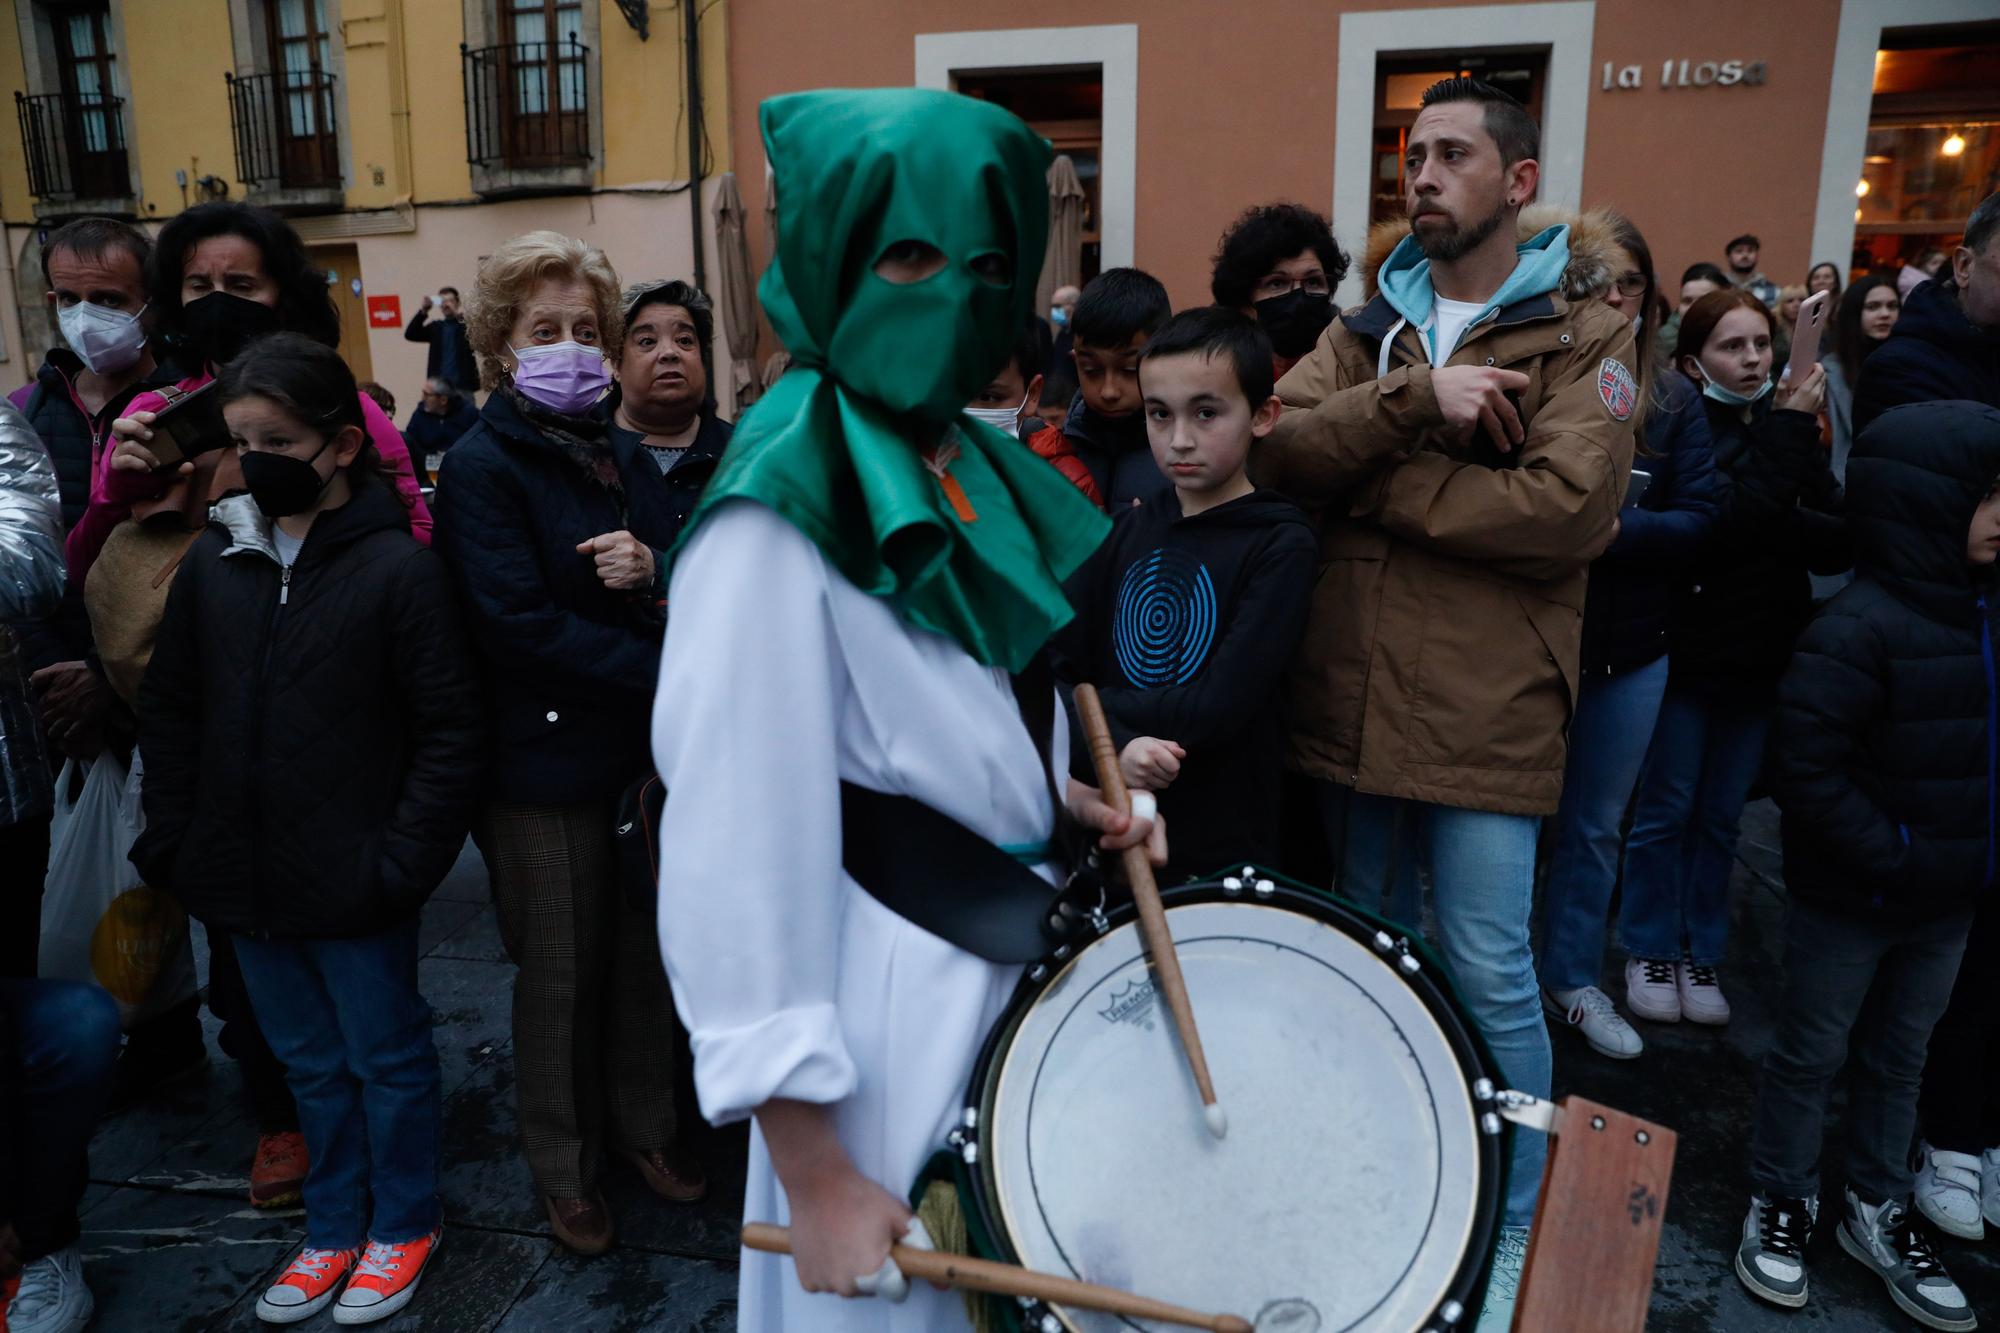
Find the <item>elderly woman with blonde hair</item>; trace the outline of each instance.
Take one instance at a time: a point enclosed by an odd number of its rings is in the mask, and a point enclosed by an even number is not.
[[[512,238],[482,264],[468,310],[468,336],[490,395],[477,423],[447,454],[440,479],[435,543],[461,584],[483,664],[494,738],[477,836],[492,876],[503,940],[517,966],[512,1019],[522,1142],[555,1236],[578,1254],[601,1254],[614,1236],[598,1177],[607,1151],[627,1161],[662,1198],[691,1203],[707,1190],[699,1166],[675,1146],[676,1027],[649,915],[621,893],[611,839],[619,792],[650,769],[646,736],[663,635],[663,555],[677,527],[658,468],[627,433],[610,431],[603,405],[621,349],[620,281],[601,250],[551,230]]]

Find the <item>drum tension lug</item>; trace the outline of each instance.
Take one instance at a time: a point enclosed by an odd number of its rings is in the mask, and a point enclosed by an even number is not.
[[[1511,1122],[1550,1135],[1557,1133],[1558,1108],[1555,1103],[1515,1090],[1503,1089],[1494,1093],[1493,1100],[1498,1115]]]

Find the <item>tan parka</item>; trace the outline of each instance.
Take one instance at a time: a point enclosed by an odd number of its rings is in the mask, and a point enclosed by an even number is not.
[[[1415,328],[1397,329],[1379,377],[1380,346],[1401,318],[1381,295],[1341,315],[1278,387],[1285,414],[1252,459],[1257,482],[1319,511],[1319,564],[1306,633],[1287,680],[1292,767],[1372,793],[1500,813],[1547,815],[1557,810],[1575,694],[1587,565],[1609,545],[1632,465],[1637,388],[1630,321],[1596,299],[1613,278],[1614,243],[1602,216],[1575,218],[1529,209],[1520,220],[1523,241],[1557,220],[1570,222],[1570,257],[1558,290],[1513,302],[1468,329],[1447,365],[1501,367],[1529,376],[1518,401],[1526,438],[1512,456],[1450,439],[1433,394],[1428,358]],[[1371,236],[1369,287],[1380,262],[1408,227],[1394,222]]]

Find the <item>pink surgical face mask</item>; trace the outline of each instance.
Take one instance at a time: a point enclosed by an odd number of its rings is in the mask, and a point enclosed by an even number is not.
[[[513,375],[514,387],[532,401],[563,415],[580,415],[602,396],[611,382],[611,373],[599,348],[568,341],[512,349],[518,362]]]

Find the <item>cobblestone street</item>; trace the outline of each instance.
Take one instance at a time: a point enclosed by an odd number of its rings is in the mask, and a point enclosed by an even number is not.
[[[610,1170],[607,1191],[618,1223],[618,1247],[597,1261],[570,1257],[552,1241],[515,1141],[509,1027],[511,968],[503,956],[478,855],[470,847],[424,916],[422,983],[434,1011],[444,1071],[447,1237],[412,1310],[380,1327],[450,1333],[732,1329],[736,1246],[743,1131],[709,1134],[702,1148],[718,1187],[698,1208],[678,1208],[655,1200],[622,1167]],[[1742,1155],[1758,1056],[1768,1038],[1780,916],[1775,811],[1763,803],[1748,811],[1735,892],[1734,964],[1724,975],[1736,1016],[1727,1029],[1641,1025],[1649,1049],[1639,1061],[1611,1062],[1557,1033],[1557,1093],[1575,1089],[1675,1128],[1681,1136],[1649,1327],[1667,1333],[1810,1329],[1827,1333],[1917,1327],[1894,1312],[1878,1283],[1838,1250],[1829,1228],[1813,1244],[1813,1303],[1795,1314],[1760,1306],[1745,1294],[1728,1266],[1745,1200]],[[302,1214],[259,1214],[246,1203],[247,1171],[254,1139],[234,1065],[212,1049],[211,1065],[104,1125],[96,1141],[84,1223],[88,1278],[98,1298],[98,1333],[218,1333],[256,1329],[255,1296],[302,1240]],[[2000,1319],[2000,1243],[1950,1243],[1944,1257],[1982,1314]]]

